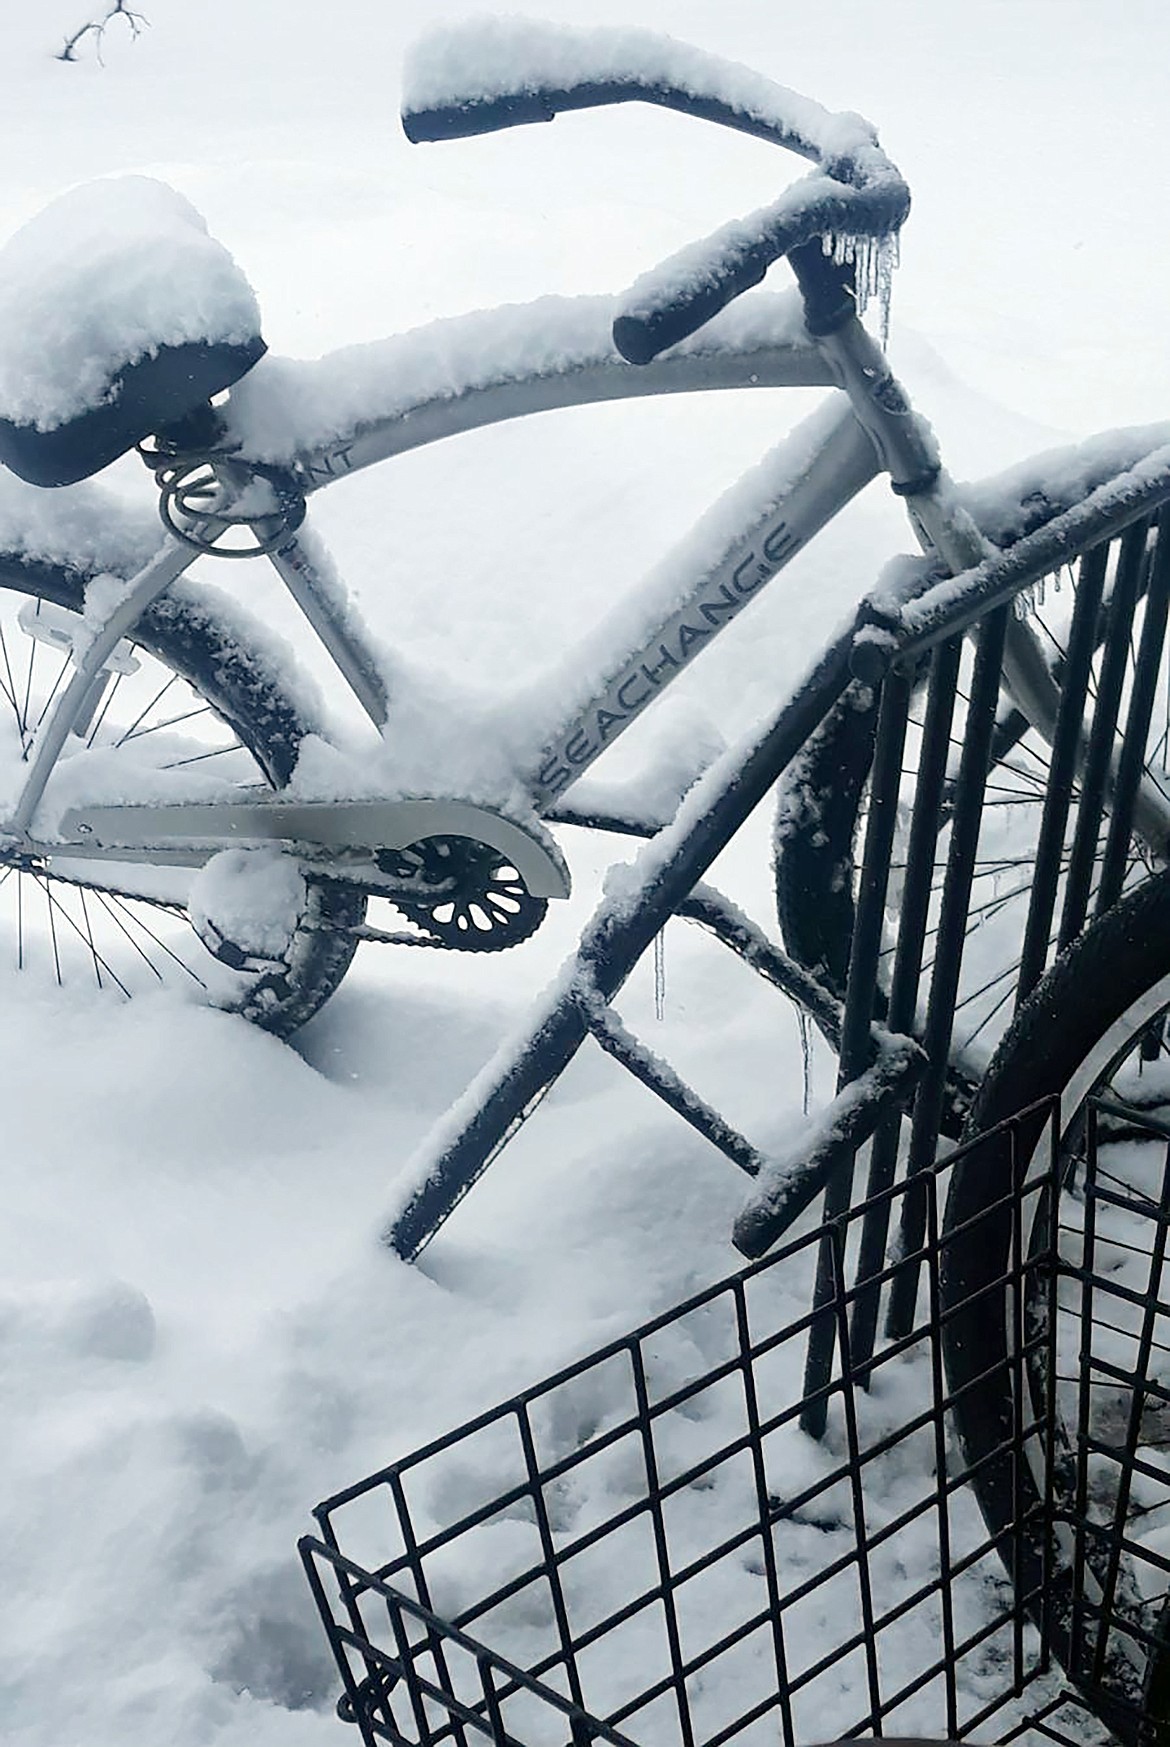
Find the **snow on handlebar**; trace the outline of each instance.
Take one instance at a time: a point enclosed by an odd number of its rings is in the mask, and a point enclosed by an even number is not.
[[[811,160],[817,167],[772,204],[690,246],[644,275],[631,288],[614,323],[614,345],[631,363],[644,364],[694,332],[743,291],[757,284],[778,257],[818,238],[838,256],[860,253],[895,236],[909,209],[909,189],[863,117],[831,111],[747,68],[655,33],[620,29],[573,30],[517,19],[476,21],[430,34],[417,44],[407,60],[402,125],[412,142],[461,137],[554,118],[561,111],[628,101],[652,102],[762,138]]]

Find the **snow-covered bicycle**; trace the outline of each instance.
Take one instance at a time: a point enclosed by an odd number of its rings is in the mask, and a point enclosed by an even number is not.
[[[800,996],[840,1049],[845,1082],[875,1073],[802,1183],[839,1179],[842,1153],[872,1138],[871,1185],[880,1191],[897,1163],[898,1109],[918,1086],[909,1168],[933,1159],[940,1129],[957,1128],[1015,1000],[1024,999],[990,1083],[1019,1085],[1045,1041],[1033,1018],[1048,963],[1099,911],[1105,928],[1128,881],[1165,860],[1170,831],[1163,645],[1170,588],[1170,426],[1110,435],[960,492],[856,307],[884,288],[909,192],[866,122],[825,110],[747,70],[636,32],[570,34],[513,24],[444,35],[416,56],[404,116],[412,139],[452,138],[634,98],[677,109],[787,147],[815,166],[777,201],[647,274],[625,295],[481,315],[300,365],[266,359],[254,295],[188,203],[160,184],[135,177],[68,194],[9,242],[0,263],[0,530],[0,683],[9,704],[1,741],[0,884],[16,960],[123,990],[175,977],[279,1035],[290,1035],[334,992],[361,941],[492,952],[528,938],[570,881],[552,826],[564,822],[656,836],[646,904],[612,898],[582,949],[594,971],[538,1033],[543,1059],[499,1080],[502,1135],[591,1031],[638,1061],[604,1013],[635,956],[682,905]],[[404,699],[306,517],[311,497],[337,480],[470,428],[594,401],[788,384],[833,391],[562,666],[555,693],[523,694],[456,734],[420,732],[420,699]],[[918,551],[893,565],[773,719],[699,781],[674,818],[574,804],[575,782],[866,484],[883,472],[905,503]],[[268,561],[369,721],[366,744],[338,737],[300,688],[295,661],[202,572],[214,557]],[[1073,1102],[1064,1136],[1072,1197],[1083,1092],[1109,1086],[1118,1061],[1158,1056],[1166,977],[1160,947],[1127,957],[1122,993],[1088,998]],[[789,959],[694,881],[783,770],[776,876]],[[1023,1371],[1008,1363],[1013,1325],[1002,1305],[950,1340],[957,1376],[991,1342],[999,1412],[1018,1415]],[[153,472],[162,524],[88,481],[136,446]],[[461,1165],[404,1212],[397,1247],[411,1254],[474,1179]],[[803,1204],[780,1169],[740,1232],[743,1248],[763,1248]],[[755,1175],[767,1164],[675,1090],[675,1104]],[[796,274],[796,293],[741,297],[783,256]],[[993,1519],[1014,1507],[990,1454],[983,1502]],[[995,1191],[966,1171],[955,1190],[959,1210]],[[366,909],[389,903],[401,920],[376,927]],[[1144,925],[1169,939],[1160,904]],[[995,1423],[981,1405],[972,1439]],[[480,1123],[480,1159],[497,1144]],[[1005,1276],[993,1256],[978,1279]]]
[[[9,242],[0,267],[0,456],[34,491],[6,476],[0,503],[0,578],[11,601],[0,658],[7,714],[1,853],[15,959],[122,988],[173,976],[286,1036],[335,990],[359,941],[395,935],[365,921],[370,898],[388,898],[420,940],[452,950],[498,950],[529,936],[569,872],[544,820],[573,816],[572,784],[850,498],[884,468],[923,539],[957,572],[1156,449],[1163,433],[1143,433],[1059,466],[981,508],[982,530],[942,470],[934,444],[853,311],[857,261],[868,290],[882,277],[909,199],[904,183],[860,119],[834,116],[757,76],[677,46],[602,33],[565,52],[563,34],[467,33],[419,56],[405,125],[415,139],[499,127],[569,108],[642,96],[795,149],[818,166],[773,206],[643,279],[622,302],[588,299],[478,316],[300,366],[266,359],[251,288],[183,199],[145,178],[99,183],[64,197]],[[555,713],[512,701],[467,736],[475,750],[443,758],[396,735],[394,689],[305,515],[308,499],[335,480],[470,427],[593,400],[774,384],[819,384],[838,390],[564,668]],[[191,574],[198,558],[249,551],[275,568],[370,720],[371,745],[360,758],[326,747],[328,728],[297,692],[294,665],[242,611]],[[1046,735],[1055,718],[1054,661],[1031,623],[1012,623],[1006,667],[1017,708]],[[137,444],[154,470],[164,528],[83,482]],[[710,320],[782,254],[798,269],[800,295],[756,297]],[[1156,793],[1149,840],[1165,834]]]

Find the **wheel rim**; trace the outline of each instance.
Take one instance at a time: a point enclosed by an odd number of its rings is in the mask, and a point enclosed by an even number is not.
[[[1074,953],[1036,994],[1022,1030],[1008,1040],[976,1108],[972,1124],[992,1130],[957,1171],[948,1203],[947,1230],[969,1234],[944,1240],[944,1342],[960,1430],[983,1510],[1022,1592],[1052,1631],[1053,1649],[1087,1700],[1121,1740],[1140,1742],[1170,1725],[1167,1605],[1170,1540],[1170,1276],[1166,1240],[1170,1225],[1170,1033],[1170,973],[1159,976],[1058,1069],[1061,1011],[1075,990],[1084,954]],[[1012,1124],[1013,1144],[994,1123],[1046,1092],[1059,1099],[1053,1161],[1045,1118],[1023,1116]],[[1035,1521],[1047,1506],[1052,1510],[1052,1539],[1013,1535],[1012,1520]],[[1167,877],[1140,890],[1126,907],[1144,925],[1155,913],[1148,902]],[[1052,1072],[1045,1071],[1045,1030],[1050,1025]],[[1019,1237],[1009,1207],[1028,1211]],[[1018,1441],[1026,1460],[1017,1468],[1008,1452]]]
[[[1170,1218],[1170,1057],[1164,1028],[1170,995],[1170,975],[1160,981],[1096,1043],[1061,1094],[1057,1190],[1050,1187],[1038,1203],[1033,1243],[1055,1241],[1059,1260],[1051,1370],[1033,1361],[1028,1375],[1032,1398],[1041,1410],[1051,1390],[1056,1426],[1054,1481],[1065,1559],[1082,1574],[1083,1595],[1072,1611],[1069,1656],[1072,1670],[1123,1733],[1137,1710],[1148,1724],[1151,1693],[1163,1693],[1169,1666],[1162,1624],[1169,1590],[1164,1562],[1170,1543],[1170,1265],[1166,1255]],[[1160,1696],[1158,1723],[1170,1724]]]

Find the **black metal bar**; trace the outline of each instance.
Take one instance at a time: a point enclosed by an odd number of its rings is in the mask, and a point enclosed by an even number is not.
[[[398,1662],[405,1674],[417,1674],[417,1665],[403,1613],[395,1597],[387,1595],[382,1598],[394,1637]],[[432,1747],[432,1734],[420,1682],[415,1678],[407,1678],[404,1683],[420,1747]],[[387,1720],[394,1734],[398,1735],[402,1732],[395,1727],[388,1696],[385,1700]],[[452,1699],[456,1696],[444,1669],[441,1674],[444,1692],[449,1690]]]
[[[1106,801],[1114,751],[1114,740],[1148,526],[1143,522],[1127,528],[1122,538],[1115,580],[1106,608],[1108,624],[1092,720],[1081,775],[1077,819],[1070,856],[1057,945],[1063,950],[1084,928],[1099,849],[1100,825]]]
[[[875,1016],[875,1000],[893,841],[896,825],[906,728],[911,692],[909,680],[901,673],[891,673],[883,687],[879,706],[866,832],[847,982],[838,1074],[838,1090],[857,1077],[870,1057],[870,1029]],[[826,1209],[826,1217],[833,1217],[837,1209]]]
[[[1025,1535],[1025,1482],[1028,1465],[1025,1441],[1028,1432],[1026,1306],[1024,1271],[1027,1257],[1021,1192],[1025,1181],[1025,1155],[1021,1147],[1019,1131],[1015,1127],[1010,1131],[1011,1199],[1011,1226],[1006,1287],[1008,1301],[1007,1320],[1010,1330],[1009,1385],[1012,1403],[1011,1469],[1012,1519],[1009,1546],[1009,1575],[1016,1604],[1013,1610],[1013,1666],[1017,1688],[1022,1684],[1024,1662],[1026,1621],[1018,1602],[1027,1569]]]
[[[696,1747],[686,1687],[680,1632],[673,1591],[674,1584],[662,1505],[650,1413],[648,1386],[640,1343],[634,1342],[629,1349],[639,1414],[643,1460],[661,1592],[661,1598],[671,1669],[671,1686],[674,1692],[683,1747]]]
[[[1058,1419],[1056,1401],[1058,1374],[1058,1345],[1057,1336],[1061,1283],[1059,1265],[1060,1252],[1062,1165],[1060,1149],[1060,1110],[1057,1102],[1047,1123],[1047,1174],[1042,1186],[1047,1216],[1046,1248],[1042,1258],[1035,1258],[1046,1274],[1045,1313],[1047,1320],[1043,1333],[1045,1346],[1045,1397],[1043,1417],[1044,1469],[1041,1577],[1043,1600],[1039,1620],[1041,1639],[1039,1668],[1045,1673],[1050,1665],[1056,1616],[1054,1589],[1056,1541],[1053,1480],[1058,1452]]]
[[[943,889],[934,961],[923,1036],[928,1063],[916,1096],[907,1163],[907,1177],[914,1178],[933,1164],[945,1091],[948,1060],[987,772],[1001,672],[1009,604],[989,615],[980,625],[951,828],[951,840]],[[925,1206],[912,1186],[901,1205],[901,1254],[907,1258],[891,1283],[888,1330],[895,1337],[907,1333],[913,1324],[919,1267],[917,1256],[925,1231]]]
[[[888,1024],[895,1032],[908,1033],[914,1028],[946,780],[948,753],[962,648],[961,636],[940,645],[933,651],[922,732],[920,758],[913,801],[889,999]],[[903,1114],[897,1109],[884,1118],[873,1135],[866,1195],[868,1206],[862,1220],[856,1278],[863,1290],[856,1295],[851,1323],[851,1339],[855,1361],[862,1365],[873,1355],[880,1312],[880,1289],[865,1286],[882,1271],[892,1204],[887,1192],[895,1178]]]
[[[354,1679],[353,1672],[340,1640],[331,1628],[327,1634],[337,1664],[345,1695],[362,1737],[363,1747],[377,1747],[365,1715],[359,1692],[359,1683]],[[298,1544],[298,1552],[320,1617],[331,1626],[333,1617],[331,1604],[326,1594],[320,1573],[317,1568],[317,1549],[321,1544],[308,1537],[302,1537]],[[360,1617],[351,1613],[355,1631],[360,1633],[362,1628]],[[371,1664],[367,1661],[367,1671],[374,1673]],[[337,1549],[329,1548],[327,1552],[332,1553]]]
[[[1083,1229],[1078,1287],[1080,1295],[1077,1419],[1074,1498],[1071,1529],[1074,1539],[1070,1637],[1072,1670],[1077,1672],[1085,1666],[1087,1645],[1091,1645],[1092,1635],[1088,1628],[1088,1606],[1085,1590],[1088,1507],[1089,1492],[1090,1420],[1092,1406],[1093,1304],[1096,1245],[1096,1172],[1099,1120],[1098,1112],[1091,1101],[1088,1108],[1087,1154],[1085,1167]]]
[[[1109,549],[1106,542],[1087,552],[1080,562],[1076,595],[1063,673],[1057,719],[1054,731],[1017,982],[1016,1002],[1022,1001],[1040,979],[1046,965],[1056,905],[1067,822],[1073,795],[1078,751],[1082,737],[1084,712]]]
[[[771,1496],[764,1461],[760,1410],[752,1361],[752,1342],[744,1284],[739,1279],[733,1283],[736,1324],[745,1406],[751,1440],[752,1465],[760,1532],[760,1546],[769,1603],[772,1645],[781,1728],[782,1747],[794,1747],[796,1736],[789,1684],[788,1662],[785,1643],[779,1574],[771,1518]]]
[[[1134,826],[1135,808],[1145,764],[1147,742],[1163,652],[1170,599],[1170,513],[1163,509],[1156,522],[1156,538],[1144,600],[1145,610],[1133,676],[1131,696],[1113,790],[1105,848],[1101,859],[1095,913],[1102,914],[1119,898],[1128,869],[1130,839]],[[1170,848],[1170,841],[1164,840],[1146,845],[1154,855],[1164,860]],[[1170,814],[1170,796],[1165,803]]]
[[[480,1653],[475,1659],[480,1681],[485,1711],[491,1726],[492,1739],[496,1747],[507,1747],[508,1737],[499,1696],[490,1659],[486,1654]]]
[[[404,1551],[417,1591],[419,1601],[428,1609],[433,1608],[425,1567],[419,1549],[401,1475],[393,1474],[388,1481]],[[451,1679],[441,1638],[432,1634],[429,1640],[429,1646],[441,1679],[449,1685]],[[453,1734],[460,1747],[468,1747],[462,1725],[456,1717],[453,1721]]]
[[[761,1173],[759,1186],[737,1216],[733,1228],[733,1242],[741,1254],[754,1259],[764,1254],[790,1227],[794,1220],[833,1182],[848,1174],[857,1152],[889,1110],[906,1105],[924,1070],[926,1058],[913,1038],[891,1039],[874,1064],[842,1091],[819,1119],[811,1137],[796,1158],[768,1164]],[[826,1338],[817,1311],[832,1300],[832,1292],[825,1290],[818,1271],[818,1292],[814,1297],[805,1374],[803,1430],[820,1437],[824,1422],[823,1386],[831,1374],[832,1354],[824,1361]]]
[[[561,1651],[560,1660],[568,1678],[571,1700],[584,1712],[585,1704],[575,1655],[573,1637],[564,1590],[560,1578],[556,1548],[548,1515],[527,1404],[520,1402],[516,1408],[517,1423],[528,1481],[528,1488],[536,1520],[544,1562],[544,1574],[549,1590]]]
[[[612,999],[672,913],[682,904],[724,846],[754,810],[846,684],[852,631],[837,638],[733,771],[700,780],[700,811],[680,830],[672,826],[673,839],[646,875],[638,902],[603,902],[584,931],[575,960],[579,971],[603,1000]],[[478,1097],[459,1130],[434,1160],[385,1233],[385,1241],[406,1260],[417,1256],[570,1061],[586,1035],[585,1023],[571,985],[540,1018],[526,1041],[515,1048],[496,1071],[493,1084]]]
[[[871,1725],[880,1730],[883,1711],[875,1625],[875,1611],[870,1565],[870,1555],[854,1377],[849,1340],[848,1289],[843,1228],[839,1225],[829,1234],[835,1279],[835,1332],[840,1351],[841,1389],[857,1557],[857,1576],[862,1615],[864,1647]]]
[[[944,1659],[949,1670],[956,1667],[956,1637],[952,1586],[944,1578],[952,1568],[947,1448],[947,1420],[943,1408],[947,1395],[940,1340],[930,1342],[930,1355],[935,1467],[935,1508],[937,1512],[940,1572],[945,1575],[939,1586],[939,1597]],[[928,1239],[931,1259],[928,1269],[929,1323],[932,1328],[941,1328],[943,1317],[939,1275],[941,1251],[941,1239],[936,1180],[932,1175],[927,1182]],[[956,1684],[952,1677],[946,1683],[946,1712],[945,1733],[954,1739],[959,1733]]]
[[[958,593],[953,578],[935,583],[903,611],[905,629],[899,640],[901,657],[913,657],[942,640],[981,622],[988,613],[1014,599],[1022,590],[1046,575],[1053,574],[1092,545],[1118,536],[1140,516],[1149,516],[1170,498],[1170,450],[1158,451],[1166,466],[1156,476],[1148,473],[1148,458],[1125,475],[1117,476],[1036,531],[966,573]]]
[[[1113,1532],[1107,1539],[1108,1553],[1100,1606],[1101,1622],[1098,1631],[1093,1670],[1094,1677],[1099,1681],[1104,1672],[1119,1582],[1125,1521],[1128,1513],[1134,1469],[1133,1459],[1139,1441],[1145,1398],[1145,1380],[1153,1373],[1152,1354],[1156,1323],[1161,1311],[1161,1283],[1170,1225],[1170,1147],[1165,1148],[1160,1199],[1155,1213],[1144,1306],[1130,1378],[1130,1396],[1124,1445],[1118,1464],[1117,1492],[1113,1503]]]
[[[605,1005],[589,1003],[587,1025],[598,1045],[744,1172],[754,1178],[766,1167],[767,1159],[717,1111],[703,1100],[660,1058],[654,1056],[631,1034],[611,1008]]]
[[[807,1012],[834,1048],[839,1051],[842,1019],[842,1005],[819,980],[770,941],[755,924],[714,888],[704,883],[695,888],[678,909],[679,916],[704,928],[741,957],[746,964]]]
[[[911,686],[907,676],[892,670],[881,688],[865,841],[847,978],[837,1081],[839,1092],[860,1075],[867,1059],[875,1006],[892,848],[896,823]],[[808,1404],[801,1423],[808,1434],[819,1438],[824,1432],[827,1398],[819,1392],[831,1375],[834,1333],[826,1318],[811,1324],[806,1358],[804,1388]],[[826,1184],[823,1217],[828,1222],[838,1217],[851,1203],[855,1154],[847,1151]],[[828,1302],[835,1289],[834,1256],[827,1237],[819,1255],[813,1301],[815,1309]]]

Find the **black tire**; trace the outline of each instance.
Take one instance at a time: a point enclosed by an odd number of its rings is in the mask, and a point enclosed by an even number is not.
[[[941,1274],[945,1361],[959,1435],[984,1516],[1024,1597],[1047,1597],[1054,1652],[1094,1708],[1122,1740],[1170,1739],[1164,1571],[1149,1564],[1142,1551],[1162,1525],[1151,1503],[1148,1476],[1132,1494],[1133,1476],[1150,1468],[1151,1440],[1169,1421],[1170,1357],[1145,1367],[1139,1384],[1119,1382],[1136,1337],[1127,1325],[1151,1305],[1155,1356],[1170,1334],[1169,1280],[1157,1257],[1158,1203],[1165,1195],[1170,1153],[1146,1124],[1170,1113],[1170,1067],[1164,1023],[1170,1008],[1170,871],[1137,886],[1062,955],[1020,1010],[997,1052],[972,1108],[967,1138],[987,1133],[1051,1096],[1061,1098],[1054,1162],[1045,1115],[1035,1113],[983,1145],[958,1157],[947,1193]],[[1098,1581],[1107,1595],[1108,1561],[1124,1539],[1101,1666],[1092,1666],[1090,1638],[1074,1624],[1073,1596]],[[1085,1219],[1089,1099],[1098,1093],[1117,1101],[1111,1115],[1094,1116],[1093,1220]],[[1048,1502],[1058,1522],[1046,1565],[1042,1534],[1013,1535],[1012,1523]],[[1036,1424],[1024,1463],[1013,1463],[1010,1451],[1018,1426]],[[1022,1294],[1005,1282],[1014,1254],[1025,1262]],[[1043,1425],[1052,1414],[1053,1466],[1043,1465]],[[1023,1222],[1013,1253],[1013,1230],[1020,1207]],[[1050,1265],[1055,1233],[1060,1265]],[[1170,1527],[1169,1484],[1163,1515]]]
[[[46,861],[31,869],[0,850],[0,887],[31,885],[32,907],[20,899],[20,938],[15,957],[26,963],[26,919],[35,907],[52,932],[48,960],[58,983],[76,975],[89,982],[128,990],[148,958],[152,984],[166,976],[203,982],[205,971],[221,978],[213,1001],[280,1037],[287,1037],[314,1014],[339,985],[357,948],[353,931],[365,917],[365,894],[337,882],[305,881],[305,905],[279,964],[224,976],[187,922],[182,902],[110,896],[118,870],[108,864],[103,880],[88,879],[75,863]],[[247,642],[235,609],[220,610],[213,594],[180,581],[146,611],[130,639],[137,659],[144,651],[171,680],[190,688],[198,701],[185,715],[201,715],[215,736],[212,748],[174,761],[196,763],[200,757],[237,759],[245,779],[280,787],[290,779],[303,738],[314,726],[283,685],[273,666]],[[0,604],[8,603],[0,629],[0,703],[7,732],[25,736],[36,723],[43,668],[68,661],[15,628],[14,596],[80,613],[91,571],[0,552]],[[145,716],[116,745],[186,723],[181,707],[171,704],[171,718],[154,731]],[[95,735],[112,735],[109,703],[95,718]],[[182,917],[181,943],[164,940],[159,930]],[[99,925],[113,943],[117,965],[95,936]],[[48,673],[42,687],[52,695]]]
[[[961,1130],[971,1095],[1014,1011],[1022,942],[1032,887],[1032,870],[1050,764],[1048,744],[1003,693],[997,717],[967,922],[974,948],[967,950],[955,1010],[943,1131],[953,1137]],[[849,958],[877,719],[877,701],[871,689],[855,682],[788,770],[781,785],[775,842],[775,884],[778,915],[786,950],[842,998]],[[1004,491],[994,513],[981,511],[981,526],[1005,548],[1070,506],[1070,491],[1087,491],[1095,481],[1087,460],[1079,473],[1068,456],[1084,457],[1076,450],[1054,463],[1051,487],[1040,479],[1040,462],[1020,477],[1017,501]],[[1145,791],[1154,795],[1161,818],[1157,830],[1131,840],[1128,879],[1165,863],[1170,820],[1170,740],[1164,669],[1146,740]],[[1035,603],[1029,620],[1045,663],[1057,685],[1063,677],[1062,641],[1080,585],[1080,561],[1047,600]],[[951,740],[950,776],[937,824],[930,927],[946,867],[954,770],[963,738],[968,647],[964,653]],[[924,674],[919,674],[911,707],[898,812],[908,820],[919,765]],[[1143,583],[1133,622],[1114,641],[1131,652],[1123,689],[1124,710],[1132,693],[1133,655],[1150,598]],[[1112,636],[1109,606],[1098,615],[1089,696]],[[896,881],[905,865],[905,832],[900,823],[892,859],[891,913],[896,907]],[[884,954],[874,1006],[883,1017],[889,953]],[[1066,862],[1078,817],[1075,803],[1066,823],[1062,861]],[[1054,956],[1064,888],[1049,934],[1048,959]],[[1112,581],[1117,541],[1110,548],[1107,600]],[[1109,825],[1107,809],[1100,823],[1099,845]],[[1156,606],[1148,615],[1153,633],[1159,622]],[[1165,639],[1151,635],[1166,662]]]

